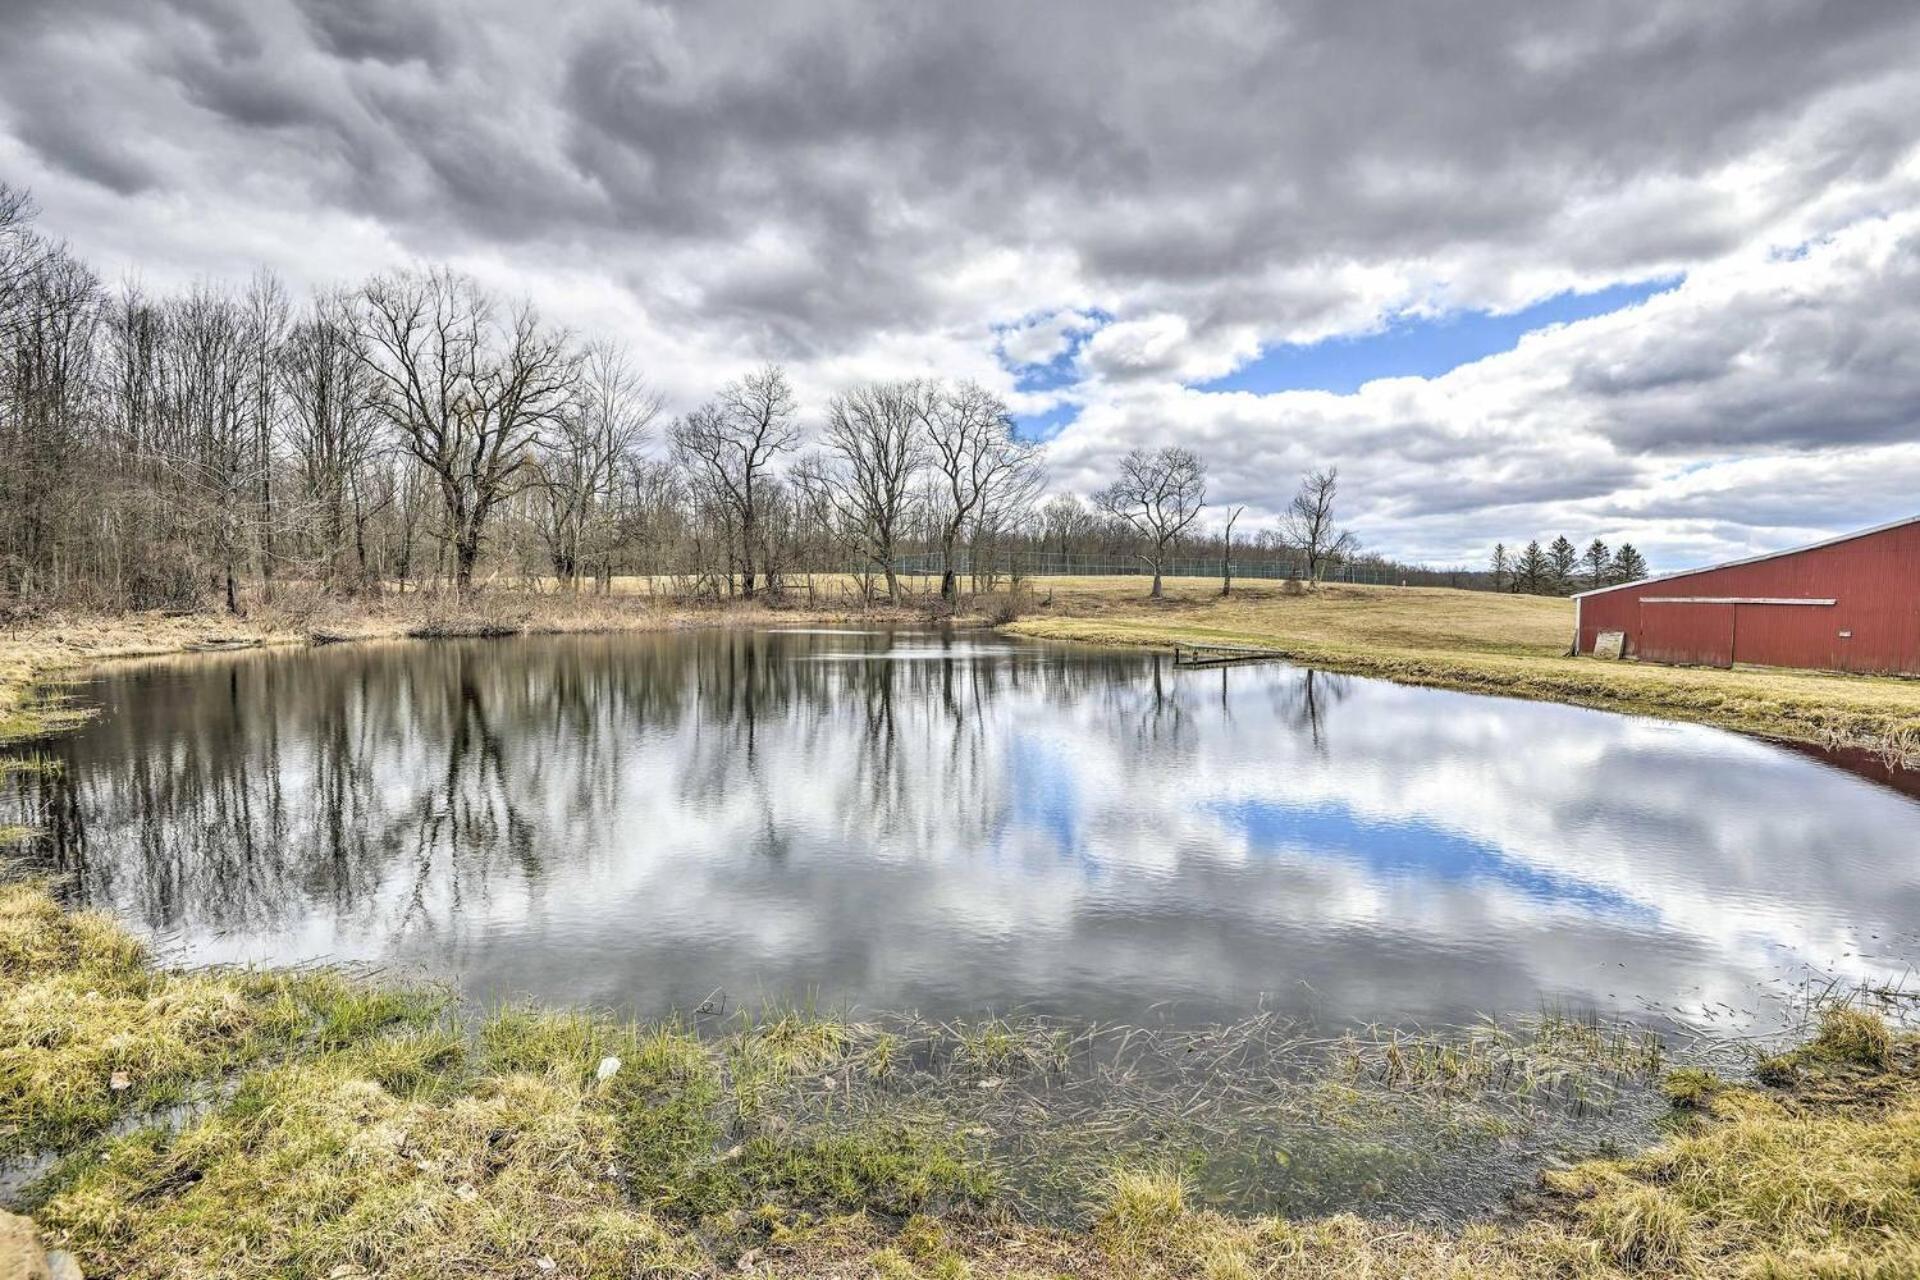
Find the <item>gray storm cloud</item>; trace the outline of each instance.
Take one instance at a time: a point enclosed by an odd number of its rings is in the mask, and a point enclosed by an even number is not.
[[[1491,539],[1557,531],[1632,537],[1667,560],[1746,549],[1905,511],[1920,488],[1920,125],[1920,8],[1871,0],[1823,3],[1406,6],[1105,2],[898,7],[830,0],[649,5],[247,0],[9,2],[0,17],[0,177],[34,189],[47,227],[105,268],[165,284],[268,265],[313,286],[416,258],[447,259],[585,329],[620,332],[678,403],[758,359],[785,359],[812,400],[855,378],[931,372],[981,378],[1032,413],[1069,405],[1079,416],[1051,448],[1057,485],[1086,489],[1121,447],[1176,437],[1207,452],[1219,497],[1271,513],[1305,464],[1341,465],[1356,526],[1374,547],[1434,559],[1478,558]],[[1659,278],[1682,282],[1636,310],[1533,336],[1517,350],[1437,378],[1376,384],[1350,396],[1209,394],[1193,389],[1277,343],[1366,333],[1397,315],[1521,307],[1560,291]],[[1067,375],[1038,391],[1019,381],[1023,360],[1064,361]],[[1826,501],[1817,512],[1779,501],[1782,486]]]

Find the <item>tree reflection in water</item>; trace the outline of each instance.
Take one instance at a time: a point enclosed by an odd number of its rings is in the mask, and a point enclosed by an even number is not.
[[[1012,642],[988,633],[714,632],[373,645],[152,662],[115,669],[89,688],[105,714],[50,749],[67,767],[11,776],[10,816],[42,826],[34,854],[80,900],[113,908],[194,960],[354,958],[428,964],[483,987],[662,1009],[727,985],[738,997],[817,998],[958,1014],[1014,1004],[1128,1018],[1161,1001],[1229,1017],[1266,998],[1344,1019],[1465,1016],[1559,999],[1613,1006],[1738,994],[1795,962],[1881,967],[1920,912],[1905,836],[1920,806],[1812,760],[1729,735],[1557,707],[1416,690],[1273,665],[1187,671],[1158,655]]]

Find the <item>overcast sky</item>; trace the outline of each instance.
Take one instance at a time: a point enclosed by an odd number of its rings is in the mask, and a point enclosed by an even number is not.
[[[1055,487],[1088,492],[1131,444],[1185,443],[1213,467],[1215,499],[1272,513],[1306,466],[1339,465],[1352,525],[1371,548],[1441,563],[1481,563],[1496,538],[1632,539],[1662,569],[1791,543],[1920,511],[1920,5],[1910,0],[1428,3],[1076,2],[929,4],[307,0],[0,0],[0,178],[33,190],[46,232],[66,238],[111,278],[134,271],[155,288],[270,266],[305,287],[425,259],[453,262],[580,330],[622,336],[675,408],[768,358],[787,363],[811,407],[853,379],[923,373],[973,377],[1001,391],[1049,448]]]

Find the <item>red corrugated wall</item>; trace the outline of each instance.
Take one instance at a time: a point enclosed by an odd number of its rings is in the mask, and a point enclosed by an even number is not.
[[[1627,654],[1648,660],[1723,665],[1732,662],[1878,673],[1920,674],[1920,521],[1749,564],[1736,564],[1628,586],[1579,600],[1578,651],[1589,654],[1602,631],[1625,632]],[[1678,596],[1739,600],[1734,604],[1658,603]],[[1753,603],[1757,599],[1833,599],[1833,605]]]
[[[1733,664],[1737,606],[1730,604],[1676,604],[1642,602],[1633,652],[1643,660],[1667,663],[1727,667]]]

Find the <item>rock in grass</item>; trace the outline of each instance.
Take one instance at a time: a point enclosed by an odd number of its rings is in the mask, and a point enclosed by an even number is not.
[[[70,1254],[57,1250],[50,1253],[43,1246],[38,1229],[31,1219],[0,1210],[0,1276],[8,1280],[82,1280],[81,1270]]]

